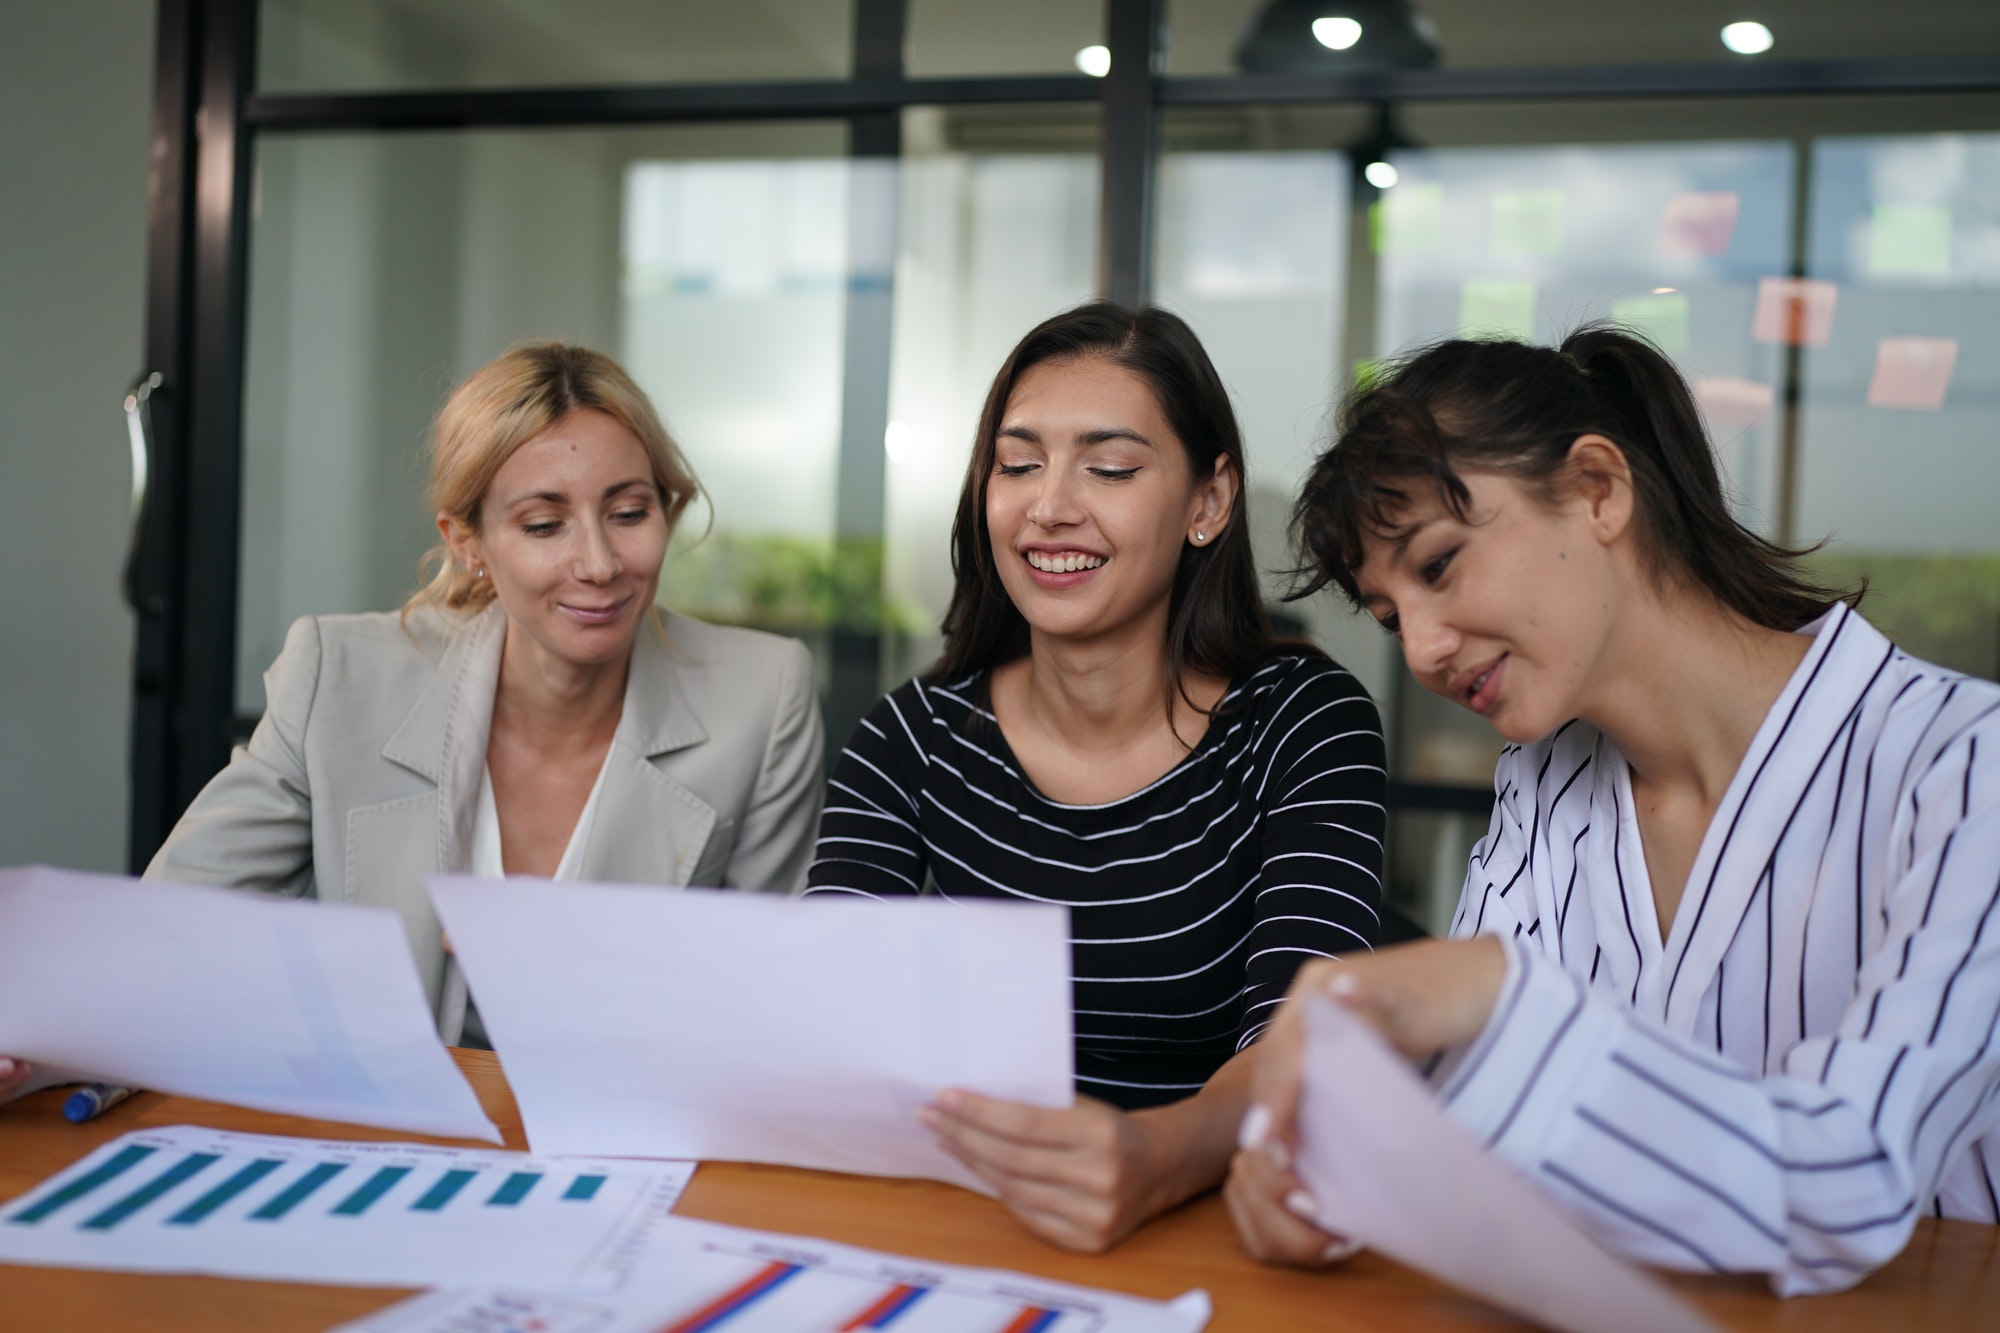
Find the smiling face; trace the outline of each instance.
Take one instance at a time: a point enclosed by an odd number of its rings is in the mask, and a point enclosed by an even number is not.
[[[526,653],[543,664],[587,668],[623,661],[653,601],[670,531],[645,447],[628,429],[603,412],[579,408],[517,448],[499,468],[481,506],[480,532],[472,533],[442,514],[438,520],[456,559],[469,570],[483,568],[509,621],[506,650],[509,660]]]
[[[1549,503],[1500,473],[1464,472],[1471,502],[1462,520],[1436,495],[1423,494],[1397,516],[1403,528],[1395,540],[1370,535],[1355,577],[1364,606],[1397,637],[1412,675],[1429,690],[1483,715],[1509,741],[1527,743],[1590,711],[1589,688],[1602,677],[1618,610],[1633,592],[1629,560],[1620,559],[1615,545],[1626,524],[1584,495]]]
[[[1236,475],[1227,460],[1197,485],[1184,447],[1167,422],[1148,383],[1102,356],[1037,363],[1017,378],[1002,416],[986,490],[985,513],[993,558],[1012,601],[1035,634],[1082,640],[1144,627],[1164,642],[1169,601],[1184,544],[1212,544],[1231,517]]]

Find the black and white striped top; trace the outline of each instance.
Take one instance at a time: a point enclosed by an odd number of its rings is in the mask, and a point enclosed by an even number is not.
[[[1496,933],[1509,943],[1509,979],[1483,1037],[1436,1073],[1455,1112],[1616,1249],[1657,1265],[1769,1272],[1783,1294],[1844,1288],[1899,1253],[1919,1215],[2000,1221],[2000,777],[2000,687],[1910,658],[1844,605],[1807,629],[1816,641],[1762,725],[1711,824],[1664,944],[1657,923],[1624,759],[1584,723],[1502,755],[1493,826],[1474,856],[1454,933]]]
[[[844,891],[876,896],[919,893],[931,882],[945,898],[1010,897],[1069,906],[1072,915],[1078,1090],[1130,1108],[1188,1097],[1262,1029],[1304,959],[1372,947],[1378,933],[1385,787],[1384,744],[1375,705],[1352,675],[1322,658],[1279,656],[1231,687],[1194,750],[1169,773],[1128,798],[1090,807],[1051,802],[1029,783],[994,719],[985,672],[946,683],[911,681],[878,703],[856,731],[834,769],[808,891]]]

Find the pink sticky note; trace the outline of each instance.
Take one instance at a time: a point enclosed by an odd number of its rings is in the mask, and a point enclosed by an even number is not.
[[[1752,337],[1756,342],[1823,347],[1828,341],[1833,321],[1838,289],[1836,284],[1827,280],[1780,277],[1765,277],[1760,280],[1752,327]]]
[[[1869,406],[1934,411],[1942,409],[1959,350],[1958,341],[1950,338],[1892,337],[1878,341],[1878,353],[1866,400]]]
[[[1669,198],[1664,211],[1658,245],[1662,255],[1718,256],[1727,253],[1740,210],[1740,195],[1734,191],[1681,192]]]
[[[1714,376],[1699,378],[1694,387],[1695,396],[1703,414],[1712,425],[1753,426],[1769,415],[1775,402],[1775,392],[1771,385],[1736,377]]]

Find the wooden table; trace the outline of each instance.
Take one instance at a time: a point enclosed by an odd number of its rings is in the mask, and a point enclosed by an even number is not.
[[[1367,1253],[1329,1273],[1303,1274],[1256,1266],[1239,1252],[1220,1199],[1210,1195],[1154,1222],[1106,1257],[1081,1257],[1057,1251],[1023,1232],[998,1203],[949,1186],[738,1164],[704,1164],[676,1210],[685,1215],[743,1226],[796,1233],[940,1261],[1011,1269],[1163,1299],[1202,1286],[1215,1300],[1214,1333],[1365,1330],[1499,1329],[1519,1325],[1387,1259]],[[0,1329],[320,1331],[400,1299],[401,1291],[0,1266]],[[1841,1296],[1778,1301],[1756,1279],[1675,1278],[1675,1282],[1727,1329],[1759,1330],[2000,1329],[2000,1228],[1926,1220],[1900,1259],[1858,1288]],[[140,1094],[87,1126],[71,1126],[59,1116],[61,1091],[48,1091],[0,1108],[0,1201],[13,1198],[101,1143],[131,1130],[182,1124],[319,1138],[409,1139],[413,1136],[279,1116],[156,1094]],[[526,1148],[519,1114],[493,1055],[462,1051],[455,1054],[510,1148]]]

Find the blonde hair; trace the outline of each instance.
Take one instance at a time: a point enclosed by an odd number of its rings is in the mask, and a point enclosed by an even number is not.
[[[432,430],[428,505],[475,533],[480,531],[481,510],[495,476],[514,451],[577,409],[604,412],[633,434],[646,450],[670,535],[687,505],[702,492],[697,478],[643,391],[612,358],[590,349],[558,342],[538,342],[514,347],[461,382],[441,408]],[[419,566],[420,586],[404,605],[404,616],[425,605],[468,614],[484,608],[495,596],[492,582],[458,566],[442,543],[426,554]]]

